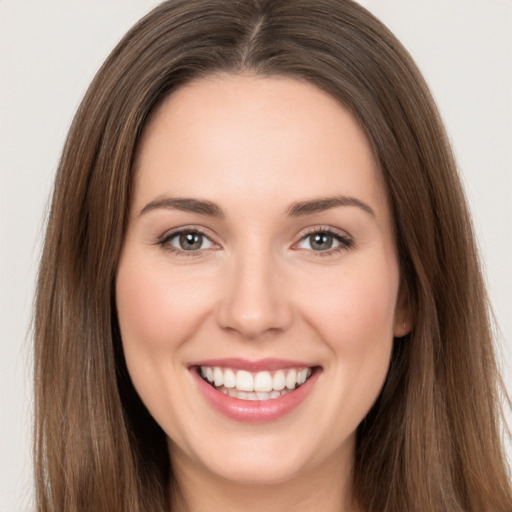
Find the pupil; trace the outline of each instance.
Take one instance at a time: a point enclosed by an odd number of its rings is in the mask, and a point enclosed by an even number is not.
[[[197,250],[201,248],[202,242],[202,235],[198,233],[186,233],[181,235],[180,236],[180,246],[185,250]]]
[[[325,234],[315,234],[312,238],[311,247],[315,250],[325,250],[331,248],[333,243],[333,239],[331,235]]]

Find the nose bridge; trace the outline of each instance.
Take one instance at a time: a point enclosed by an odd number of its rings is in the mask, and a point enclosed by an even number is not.
[[[270,249],[259,244],[253,244],[233,254],[229,266],[225,291],[219,310],[219,323],[223,328],[238,331],[244,338],[254,339],[269,331],[277,331],[285,329],[291,320],[292,311],[283,286],[283,276],[280,272],[277,258]]]

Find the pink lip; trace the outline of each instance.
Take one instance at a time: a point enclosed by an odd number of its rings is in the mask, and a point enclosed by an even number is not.
[[[299,361],[280,359],[270,358],[254,361],[241,358],[224,358],[220,359],[212,359],[195,362],[189,365],[190,367],[195,366],[202,366],[230,368],[245,370],[251,372],[266,371],[270,371],[289,368],[303,368],[312,367],[311,363],[307,363]]]
[[[278,398],[262,401],[252,401],[239,399],[231,397],[219,391],[201,378],[196,368],[191,368],[191,373],[195,379],[201,393],[213,408],[225,416],[236,421],[251,423],[260,423],[267,422],[279,419],[298,407],[307,397],[316,383],[321,372],[317,369],[306,382],[295,390]],[[237,368],[241,366],[231,364],[235,360],[230,360],[230,365],[226,364],[222,365],[218,364],[213,365],[201,363],[204,366],[226,366]],[[290,366],[301,367],[308,367],[303,364],[293,364]],[[280,366],[277,368],[284,368],[288,366]],[[264,368],[269,369],[268,365]]]

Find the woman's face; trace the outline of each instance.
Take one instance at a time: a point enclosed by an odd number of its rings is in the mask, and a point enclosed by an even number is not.
[[[288,78],[223,75],[197,81],[176,91],[162,104],[145,129],[138,153],[130,219],[118,270],[116,289],[117,308],[127,366],[134,385],[146,407],[168,436],[171,459],[176,471],[196,472],[248,483],[274,483],[352,465],[355,430],[376,399],[386,378],[394,336],[405,335],[409,319],[399,292],[399,272],[390,210],[383,183],[364,134],[347,110],[327,94],[309,84]]]

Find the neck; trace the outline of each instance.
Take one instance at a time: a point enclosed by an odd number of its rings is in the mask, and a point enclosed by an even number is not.
[[[288,509],[297,512],[358,512],[359,510],[352,498],[352,479],[353,457],[340,457],[340,454],[335,454],[313,470],[302,472],[283,482],[268,484],[249,483],[227,480],[202,468],[185,464],[180,456],[175,453],[172,458],[175,481],[171,510],[178,512],[197,512],[207,510],[214,512],[237,512],[241,511],[254,512],[264,510],[268,512],[281,512]]]

